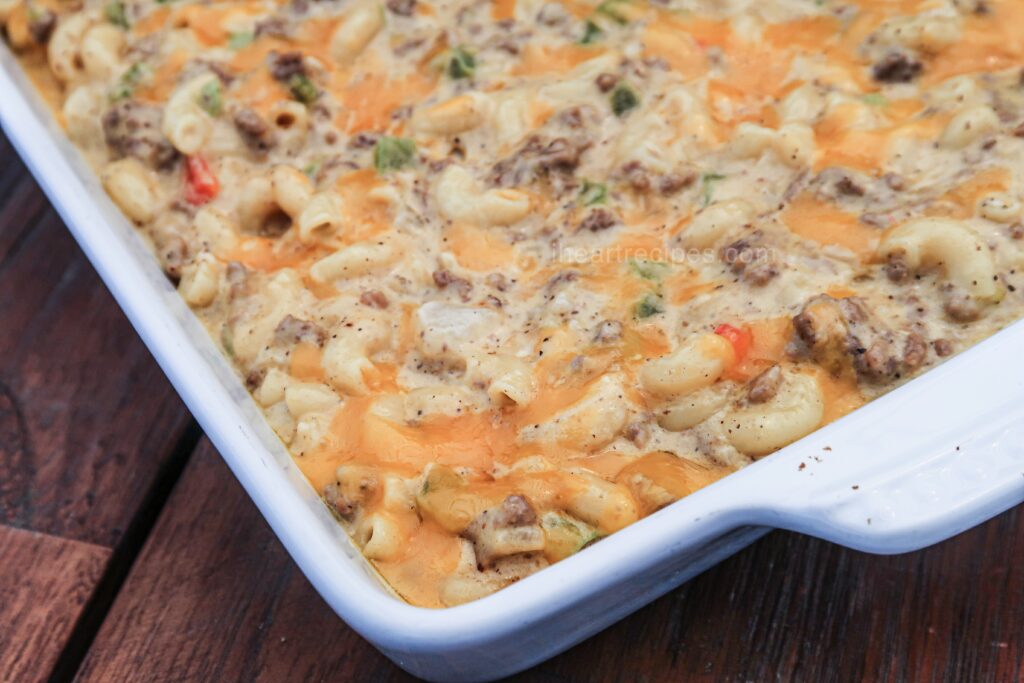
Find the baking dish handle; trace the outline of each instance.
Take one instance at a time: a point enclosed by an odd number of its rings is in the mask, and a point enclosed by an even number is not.
[[[960,533],[1024,500],[1024,330],[1020,323],[838,422],[740,473],[748,475],[748,523],[766,524],[802,532],[868,552],[891,554],[919,549]]]

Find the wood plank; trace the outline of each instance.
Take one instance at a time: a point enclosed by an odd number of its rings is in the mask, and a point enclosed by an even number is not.
[[[8,169],[0,178],[0,196],[5,198],[0,208],[0,224],[3,228],[0,232],[0,268],[8,255],[34,226],[42,213],[48,208],[49,204],[31,176],[22,167],[20,175],[14,175]]]
[[[710,680],[1015,680],[1024,674],[1024,574],[1018,565],[1024,554],[1024,515],[1017,509],[934,549],[897,557],[869,556],[795,534],[776,533],[574,649],[516,678],[521,681]],[[217,679],[222,680],[407,680],[403,674],[336,618],[295,568],[232,476],[207,445],[203,447],[181,480],[85,662],[80,681]]]
[[[216,680],[221,681],[348,680],[396,681],[410,679],[335,617],[291,561],[249,499],[214,450],[204,441],[190,462],[92,646],[77,680],[84,681],[141,680],[151,681]]]
[[[811,680],[845,678],[947,680],[1012,680],[1024,678],[1024,585],[1012,562],[1024,555],[1024,523],[1018,510],[938,548],[898,558],[873,558],[791,534],[774,534],[746,552],[562,656],[523,675],[520,680],[610,680],[629,670],[652,681],[705,677],[759,679],[775,676]],[[11,333],[0,336],[0,507],[0,521],[114,547],[121,538],[188,417],[136,337],[31,180],[5,170],[0,183],[0,318]],[[144,672],[156,680],[171,672],[273,680],[373,675],[378,680],[405,680],[404,675],[335,618],[288,559],[226,469],[208,451],[188,476],[196,494],[177,496],[147,553],[180,558],[165,574],[166,557],[139,566],[88,661],[86,680],[102,680],[110,672]],[[7,552],[0,554],[0,574],[16,575],[21,560]],[[179,519],[191,501],[203,501],[203,516]],[[136,622],[131,616],[156,609],[167,610]],[[81,606],[54,592],[58,605]],[[140,582],[165,598],[153,602]],[[0,662],[12,655],[0,639]],[[134,645],[114,659],[123,641]]]
[[[55,213],[48,206],[34,182],[26,176],[8,185],[11,193],[0,199],[0,315],[5,333],[0,336],[0,450],[0,523],[114,548],[191,420],[187,411]]]
[[[0,676],[45,678],[75,670],[133,558],[170,486],[197,436],[190,416],[26,170],[0,135],[0,319],[3,323],[0,339],[0,578]],[[12,534],[44,539],[35,550],[8,549],[5,537]],[[66,570],[66,587],[53,577]]]
[[[3,550],[4,566],[21,568],[17,571],[0,571],[0,659],[0,681],[26,683],[45,680],[73,627],[81,609],[92,593],[110,554],[106,548],[29,531],[0,527],[0,546]]]
[[[795,534],[777,532],[613,627],[540,667],[545,674],[572,680],[582,671],[595,672],[591,680],[615,680],[613,672],[638,671],[648,681],[713,680],[902,681],[1018,681],[1024,678],[1024,577],[1019,560],[1024,556],[1024,514],[1019,507],[943,544],[915,553],[890,557],[868,555]],[[519,679],[538,680],[534,674]]]
[[[27,169],[21,160],[14,151],[13,147],[3,131],[0,128],[0,159],[4,159],[5,163],[0,168],[0,197],[7,196],[10,192],[10,186],[20,181],[27,173]]]

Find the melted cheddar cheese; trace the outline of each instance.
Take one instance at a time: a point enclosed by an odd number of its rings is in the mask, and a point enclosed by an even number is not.
[[[481,597],[547,566],[843,416],[1022,316],[1024,152],[1024,4],[1015,0],[491,0],[323,0],[87,0],[81,3],[14,0],[0,4],[4,35],[68,131],[233,364],[305,475],[391,588],[412,604],[440,608]]]

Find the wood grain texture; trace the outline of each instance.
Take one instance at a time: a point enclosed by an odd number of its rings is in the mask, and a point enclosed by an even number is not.
[[[286,554],[258,512],[214,450],[204,441],[192,458],[101,629],[80,672],[79,681],[299,681],[390,680],[405,676],[345,625],[325,605]]]
[[[3,564],[8,570],[0,571],[0,680],[4,683],[27,683],[46,680],[72,629],[81,609],[95,588],[110,553],[106,548],[29,531],[0,526],[0,547],[4,556]]]
[[[569,652],[515,678],[520,681],[620,681],[745,680],[1016,681],[1024,677],[1024,520],[1017,509],[934,549],[898,557],[870,556],[790,533],[774,534]],[[80,679],[88,682],[137,680],[400,681],[409,679],[343,624],[317,596],[288,558],[242,490],[209,447],[203,446],[182,478],[86,660]]]
[[[580,676],[580,672],[636,671],[649,681],[708,680],[897,681],[1019,681],[1024,679],[1024,517],[1019,508],[943,544],[915,553],[890,557],[868,555],[796,534],[777,532],[587,642],[539,667],[544,673],[561,680],[617,680],[614,675]],[[543,680],[527,674],[521,680]]]
[[[0,682],[44,680],[56,669],[58,681],[78,672],[82,681],[406,681],[404,674],[335,617],[296,568],[211,446],[203,442],[163,510],[164,493],[174,482],[189,419],[165,379],[6,142],[0,134]],[[778,532],[568,652],[515,678],[519,681],[683,681],[700,680],[1024,682],[1024,510],[1017,509],[933,549],[898,557],[868,556],[794,534]]]
[[[189,433],[191,419],[150,356],[6,140],[0,134],[0,676],[20,680],[46,679],[62,670],[76,668],[106,608],[156,513],[150,510],[182,456],[176,449]]]
[[[6,144],[0,152],[0,302],[0,523],[110,547],[116,545],[190,419],[179,399],[34,182]]]

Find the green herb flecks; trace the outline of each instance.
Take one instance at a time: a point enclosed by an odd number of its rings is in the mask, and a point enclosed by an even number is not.
[[[637,318],[644,319],[664,312],[661,298],[654,294],[646,294],[635,306],[635,313]]]
[[[474,55],[462,47],[456,47],[451,50],[448,61],[447,72],[450,77],[456,80],[470,78],[474,75],[476,67],[476,59]]]
[[[628,23],[628,17],[623,13],[621,8],[625,4],[624,0],[604,0],[596,9],[597,13],[609,18],[617,24],[624,25]]]
[[[606,203],[608,194],[606,186],[603,184],[584,180],[583,185],[580,191],[579,199],[583,206],[591,206]]]
[[[578,552],[588,545],[600,538],[598,532],[588,525],[582,522],[555,512],[547,512],[541,519],[541,526],[545,533],[546,541],[545,552],[551,553],[556,559],[562,559]]]
[[[585,21],[583,34],[579,41],[580,44],[588,45],[598,42],[603,36],[606,30],[610,29],[615,25],[623,26],[630,22],[629,14],[624,9],[628,4],[628,0],[603,0]]]
[[[322,167],[322,161],[318,160],[310,163],[301,170],[310,180],[315,180],[319,174]]]
[[[34,22],[42,20],[45,15],[45,11],[34,3],[29,2],[27,6],[27,14],[30,22]]]
[[[603,30],[592,20],[589,19],[585,21],[584,28],[584,32],[579,42],[584,45],[590,45],[599,41],[603,35]]]
[[[613,113],[620,118],[640,104],[640,100],[638,95],[632,87],[625,83],[619,83],[613,90],[610,96],[610,100]]]
[[[235,358],[236,354],[233,342],[233,328],[229,325],[226,324],[222,326],[220,334],[220,340],[225,353],[233,360]]]
[[[669,264],[662,261],[655,261],[643,259],[633,259],[629,261],[630,269],[634,274],[643,279],[653,281],[658,281],[662,280],[669,270]]]
[[[310,79],[303,74],[294,74],[288,81],[289,91],[294,99],[304,104],[309,105],[316,101],[320,95],[320,92]]]
[[[119,0],[115,0],[105,5],[103,12],[106,20],[110,23],[124,29],[129,29],[129,22],[127,17],[125,4]]]
[[[197,101],[201,108],[212,117],[217,117],[223,112],[223,99],[220,81],[214,78],[202,86],[199,92]]]
[[[869,93],[862,96],[862,100],[867,104],[877,107],[884,107],[888,105],[889,101],[885,96],[880,93]]]
[[[714,173],[705,173],[701,175],[702,199],[702,206],[706,207],[711,204],[714,194],[715,184],[719,181],[725,179],[725,175]]]
[[[400,169],[409,165],[413,162],[416,151],[416,146],[413,140],[407,138],[403,138],[386,136],[379,139],[374,148],[373,155],[374,165],[378,172],[383,173]]]
[[[254,33],[250,31],[245,32],[234,32],[229,34],[228,41],[228,45],[229,49],[237,51],[246,47],[254,41],[255,37]]]
[[[133,95],[136,88],[146,76],[148,70],[145,64],[137,61],[122,74],[110,95],[111,101],[117,101],[129,98]]]

